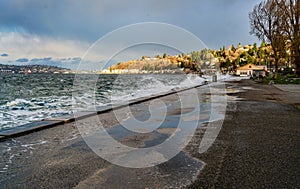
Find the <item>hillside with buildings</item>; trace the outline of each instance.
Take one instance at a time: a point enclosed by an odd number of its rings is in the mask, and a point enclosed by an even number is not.
[[[272,70],[275,64],[274,53],[271,46],[263,42],[259,47],[255,42],[255,44],[242,46],[241,44],[236,45],[238,47],[230,46],[226,49],[224,47],[219,50],[211,50],[212,54],[217,58],[220,65],[221,70],[225,72],[230,72],[235,73],[236,69],[247,64],[252,64],[260,66],[266,66]],[[286,50],[285,56],[281,57],[279,61],[279,68],[283,69],[284,68],[294,68],[294,65],[291,64],[290,57],[290,52],[288,48]]]
[[[70,73],[70,70],[65,68],[55,67],[57,66],[39,65],[26,65],[22,66],[18,65],[10,65],[0,64],[0,73],[9,73],[24,74],[43,73],[59,73],[66,74]]]
[[[132,60],[125,62],[121,62],[106,69],[101,72],[107,74],[127,74],[134,73],[132,74],[143,73],[175,73],[179,71],[183,71],[187,73],[208,74],[220,70],[224,73],[236,74],[238,75],[242,72],[239,70],[245,69],[244,65],[252,65],[253,69],[259,70],[273,71],[275,62],[273,49],[269,44],[263,43],[259,46],[256,44],[243,46],[239,43],[236,47],[232,45],[227,48],[224,47],[219,50],[204,49],[200,51],[195,51],[187,54],[173,55],[169,55],[163,54],[162,56],[158,55],[154,57],[143,56],[140,60]],[[296,66],[292,64],[290,60],[290,51],[287,44],[286,54],[279,60],[279,69],[282,70],[289,69],[292,73]]]

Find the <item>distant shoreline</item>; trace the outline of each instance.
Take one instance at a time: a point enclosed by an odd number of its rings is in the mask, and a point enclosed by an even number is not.
[[[22,74],[41,73],[68,73],[72,70],[66,68],[56,67],[58,66],[40,65],[14,65],[0,64],[0,73],[9,73],[13,74],[17,73]]]

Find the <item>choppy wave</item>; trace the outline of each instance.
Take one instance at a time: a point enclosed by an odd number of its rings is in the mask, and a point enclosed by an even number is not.
[[[53,96],[49,97],[44,97],[28,99],[16,99],[8,102],[0,106],[0,128],[12,127],[28,123],[34,121],[42,120],[43,119],[57,117],[65,115],[71,114],[72,100],[70,97],[66,96],[56,97],[58,96]]]
[[[71,82],[72,77],[65,75],[47,75],[45,80],[42,75],[35,75],[42,78],[39,80],[34,77],[30,77],[19,75],[11,75],[10,78],[6,74],[6,84],[0,87],[5,87],[0,90],[11,92],[11,96],[1,97],[2,99],[0,106],[0,129],[12,127],[44,119],[58,117],[71,114],[72,113],[74,100],[72,98],[73,82]],[[98,79],[94,105],[102,106],[111,103],[117,103],[122,101],[126,101],[159,93],[169,91],[175,88],[179,88],[202,84],[204,81],[210,78],[201,78],[195,75],[189,75],[179,74],[177,75],[120,75],[116,76],[106,75],[102,75]],[[83,93],[76,100],[85,105],[90,105],[93,94]],[[22,95],[14,94],[20,92],[10,88],[12,87],[16,88],[14,81],[23,80],[17,87],[22,89]],[[35,81],[35,85],[31,82]],[[225,78],[228,76],[221,76]]]

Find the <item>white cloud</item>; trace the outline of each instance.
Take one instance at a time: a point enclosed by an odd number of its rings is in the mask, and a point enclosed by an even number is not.
[[[83,55],[90,45],[89,43],[81,41],[60,39],[47,37],[43,37],[35,35],[23,33],[11,32],[0,32],[0,52],[4,52],[9,54],[9,60],[14,60],[25,57],[29,59],[38,58],[51,57],[55,58],[76,57],[80,57]]]

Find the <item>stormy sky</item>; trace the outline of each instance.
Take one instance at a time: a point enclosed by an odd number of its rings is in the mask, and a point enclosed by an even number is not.
[[[47,1],[35,0],[10,0],[8,1],[0,1],[0,63],[9,64],[44,64],[55,65],[75,69],[78,64],[82,59],[86,52],[93,43],[110,32],[127,25],[144,22],[162,22],[180,27],[192,33],[205,43],[208,48],[217,49],[223,46],[235,45],[240,42],[243,44],[258,42],[258,40],[249,34],[249,23],[248,14],[252,9],[260,0],[160,0],[51,0]],[[130,57],[130,52],[128,51],[127,57]]]

